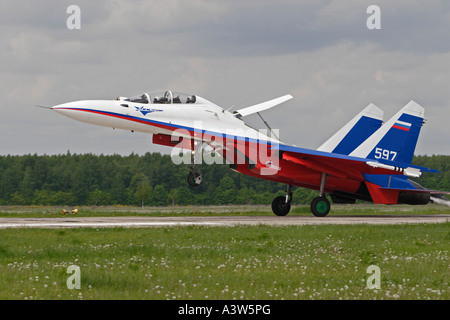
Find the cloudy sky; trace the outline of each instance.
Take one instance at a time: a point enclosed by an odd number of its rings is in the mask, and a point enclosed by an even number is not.
[[[279,129],[282,140],[307,148],[316,148],[367,105],[373,103],[385,111],[385,121],[412,99],[425,107],[427,123],[423,128],[415,154],[450,154],[450,2],[411,0],[386,1],[342,0],[227,0],[156,0],[152,1],[124,0],[96,1],[0,0],[0,154],[58,154],[63,153],[128,154],[170,150],[150,144],[152,136],[87,125],[34,105],[54,105],[75,100],[108,99],[167,89],[196,94],[225,107],[244,107],[290,93],[294,99],[263,114],[271,126]],[[367,29],[367,7],[374,4],[381,8],[381,30]],[[68,8],[73,3],[81,8],[81,30],[67,29]],[[248,117],[251,124],[265,127],[258,118]]]

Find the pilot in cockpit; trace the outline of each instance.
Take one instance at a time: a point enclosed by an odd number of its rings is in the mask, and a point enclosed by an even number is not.
[[[196,101],[196,96],[194,95],[190,96],[192,97],[187,97],[186,103],[188,104],[191,103],[195,103]]]
[[[133,102],[137,103],[148,104],[150,100],[150,98],[148,94],[146,93],[142,94],[142,95],[130,98],[130,101]]]

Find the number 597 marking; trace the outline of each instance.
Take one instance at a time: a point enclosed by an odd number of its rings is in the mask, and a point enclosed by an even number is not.
[[[387,149],[377,148],[375,150],[375,158],[378,159],[382,159],[389,160],[393,161],[395,158],[397,154],[397,152],[388,150]]]

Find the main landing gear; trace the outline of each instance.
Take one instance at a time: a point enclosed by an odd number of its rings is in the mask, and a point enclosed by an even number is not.
[[[326,197],[325,198],[324,189],[327,175],[323,172],[322,174],[319,193],[319,197],[314,198],[310,206],[311,211],[315,217],[324,217],[329,213],[330,209],[330,203]]]
[[[322,173],[321,181],[320,185],[319,196],[313,199],[310,206],[311,211],[315,217],[325,217],[329,212],[331,207],[330,203],[326,197],[324,191],[326,180],[327,175],[324,173]],[[291,206],[292,197],[291,186],[287,185],[286,196],[279,196],[274,199],[272,203],[272,209],[274,213],[278,216],[284,216],[288,214],[290,210]]]
[[[314,198],[312,202],[310,208],[314,216],[319,217],[324,217],[329,213],[330,209],[330,203],[326,197],[324,196],[321,196]]]

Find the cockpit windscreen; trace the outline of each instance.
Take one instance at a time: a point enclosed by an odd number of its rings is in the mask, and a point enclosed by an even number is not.
[[[177,92],[173,92],[168,90],[164,92],[149,93],[151,94],[144,93],[140,95],[134,96],[126,100],[137,103],[146,104],[192,104],[196,103],[197,99],[195,95],[191,95]]]

